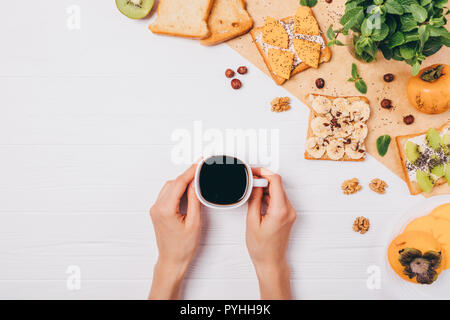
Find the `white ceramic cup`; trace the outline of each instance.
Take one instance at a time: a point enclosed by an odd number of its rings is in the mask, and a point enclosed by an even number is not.
[[[196,170],[194,182],[196,195],[202,204],[210,208],[217,209],[232,209],[237,208],[241,206],[247,202],[251,194],[254,187],[268,187],[268,179],[257,179],[253,177],[252,171],[250,166],[246,163],[237,157],[231,156],[229,157],[235,158],[242,163],[246,167],[247,177],[247,181],[246,192],[243,198],[238,202],[231,204],[218,204],[212,203],[206,200],[202,195],[200,189],[200,173],[202,166],[210,159],[219,156],[227,156],[225,155],[215,155],[201,160],[198,164]]]

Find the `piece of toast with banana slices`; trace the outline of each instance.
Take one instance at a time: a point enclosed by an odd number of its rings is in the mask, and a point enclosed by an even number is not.
[[[371,111],[368,99],[362,96],[341,97],[337,97],[315,94],[308,94],[306,98],[307,103],[311,110],[305,148],[305,159],[314,160],[353,161],[364,161],[366,154],[365,142],[368,132],[367,122],[370,116]]]
[[[438,189],[445,189],[450,191],[450,120],[439,128],[431,128],[426,132],[400,136],[396,136],[396,142],[401,161],[403,172],[411,195],[417,195],[423,193],[429,193]]]

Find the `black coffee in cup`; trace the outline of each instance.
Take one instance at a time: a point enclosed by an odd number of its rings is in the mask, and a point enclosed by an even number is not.
[[[205,200],[213,204],[222,205],[229,205],[237,203],[243,199],[246,195],[248,187],[249,174],[245,165],[237,158],[226,156],[214,156],[206,160],[200,169],[199,180],[200,193]]]

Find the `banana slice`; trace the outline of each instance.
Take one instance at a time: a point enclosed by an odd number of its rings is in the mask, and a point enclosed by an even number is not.
[[[366,153],[365,151],[365,147],[363,146],[361,142],[357,141],[358,142],[355,142],[345,145],[345,154],[350,158],[356,160],[360,159],[364,157]]]
[[[345,150],[343,142],[336,140],[332,140],[328,145],[326,148],[326,151],[329,158],[333,160],[338,160],[342,159],[345,153]]]
[[[324,138],[332,134],[332,130],[331,127],[330,122],[327,118],[323,117],[317,117],[311,120],[311,128],[315,136],[319,137]]]
[[[332,107],[332,103],[331,100],[326,97],[322,96],[316,96],[312,102],[311,101],[311,106],[313,110],[317,113],[321,115],[326,114],[330,111]]]
[[[360,121],[366,121],[369,119],[371,112],[369,104],[362,100],[360,100],[353,102],[349,107],[350,115],[351,119],[357,122]]]
[[[337,98],[333,100],[333,106],[331,110],[332,115],[337,118],[342,118],[347,117],[350,115],[349,111],[349,107],[350,105],[347,99],[343,98]]]
[[[325,152],[325,148],[323,145],[323,139],[316,137],[312,137],[307,140],[306,145],[306,150],[308,154],[317,159],[321,158]]]
[[[351,123],[347,120],[337,122],[339,123],[340,127],[334,129],[334,137],[339,138],[345,138],[351,135],[352,135],[355,130],[353,124]]]
[[[354,124],[354,131],[352,137],[357,140],[364,140],[367,136],[368,132],[368,128],[366,124],[362,122],[358,122]]]

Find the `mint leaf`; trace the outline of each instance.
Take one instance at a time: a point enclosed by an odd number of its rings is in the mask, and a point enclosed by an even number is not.
[[[440,37],[438,36],[448,37],[446,38],[450,37],[450,32],[444,27],[436,27],[432,26],[434,27],[429,27],[430,35],[432,37]]]
[[[363,81],[365,80],[360,79],[355,82],[355,86],[357,90],[363,94],[366,94],[367,92],[367,86],[365,82]]]
[[[433,5],[437,8],[445,8],[448,2],[448,0],[433,0]]]
[[[378,138],[376,142],[377,150],[380,156],[384,157],[385,156],[387,152],[391,141],[391,137],[388,135],[383,135]]]
[[[361,26],[361,30],[362,36],[368,36],[372,34],[372,26],[368,19],[364,19],[364,20]]]
[[[372,40],[377,41],[381,41],[385,39],[388,36],[389,32],[389,28],[387,24],[383,23],[382,25],[381,23],[381,28],[377,29],[375,29],[372,33],[372,37],[371,35]]]
[[[355,79],[355,80],[359,78],[359,74],[357,68],[357,66],[354,62],[352,65],[352,71],[351,71],[353,79]]]
[[[415,46],[409,44],[405,44],[400,47],[400,53],[402,57],[406,60],[411,59],[415,56],[416,53]]]
[[[412,15],[417,22],[422,23],[427,19],[428,15],[428,14],[427,10],[423,7],[417,4],[411,4],[410,6]]]
[[[429,32],[428,27],[427,25],[423,25],[419,27],[418,32],[420,44],[420,47],[422,50],[425,44],[428,40],[430,35],[430,30]]]
[[[350,10],[344,14],[344,15],[341,19],[341,23],[343,26],[343,33],[348,35],[348,31],[354,27],[360,25],[364,19],[364,11],[362,7],[357,7],[355,8]]]
[[[336,38],[336,34],[334,30],[333,29],[333,25],[330,25],[327,31],[327,33],[326,33],[329,40],[335,40]]]
[[[317,4],[317,0],[300,0],[300,5],[304,6],[313,7]]]
[[[404,10],[402,5],[395,0],[387,0],[385,3],[385,7],[388,13],[396,15],[400,15],[404,14]]]
[[[418,61],[416,61],[413,66],[412,71],[413,76],[417,76],[418,75],[420,71],[421,63]]]
[[[398,31],[397,32],[393,34],[389,40],[389,42],[388,44],[391,49],[398,46],[402,45],[405,41],[404,35],[402,32]]]

